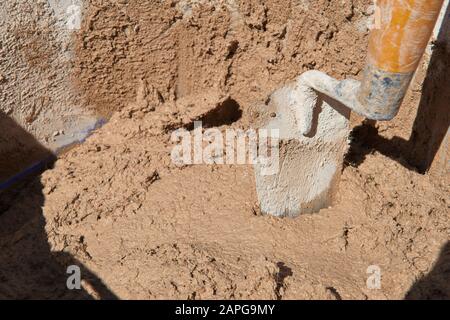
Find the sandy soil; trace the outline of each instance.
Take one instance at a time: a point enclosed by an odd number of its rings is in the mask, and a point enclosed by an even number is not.
[[[84,143],[65,153],[41,176],[1,194],[0,209],[0,298],[37,298],[208,299],[365,299],[450,298],[450,255],[449,174],[433,163],[448,126],[448,112],[438,118],[434,114],[447,108],[449,92],[438,95],[430,93],[450,83],[445,49],[435,51],[431,64],[441,63],[433,74],[420,70],[398,119],[389,123],[373,124],[353,117],[351,143],[335,204],[319,213],[292,219],[277,219],[261,215],[257,206],[253,172],[251,166],[205,165],[178,167],[172,163],[170,134],[176,127],[188,127],[199,118],[220,129],[249,127],[253,117],[253,106],[263,101],[275,89],[308,69],[319,69],[339,78],[358,76],[363,65],[367,33],[366,25],[371,13],[366,0],[326,1],[265,1],[251,0],[220,2],[193,1],[142,3],[123,0],[111,1],[87,1],[84,25],[77,35],[77,51],[73,70],[77,88],[100,113],[111,115],[111,120]],[[65,286],[67,265],[80,265],[84,280],[82,291],[68,291]],[[368,266],[378,266],[382,273],[381,290],[367,288]]]

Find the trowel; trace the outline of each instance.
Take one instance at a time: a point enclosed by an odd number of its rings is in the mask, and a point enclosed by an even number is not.
[[[337,190],[349,133],[349,118],[352,111],[370,120],[389,121],[396,116],[431,36],[444,0],[380,0],[376,2],[374,23],[371,27],[366,64],[361,81],[350,79],[339,81],[319,71],[312,70],[304,73],[291,83],[276,91],[267,99],[268,103],[260,107],[261,113],[257,124],[259,129],[278,129],[280,137],[278,167],[278,171],[271,175],[265,175],[264,166],[259,163],[254,164],[257,194],[262,213],[281,217],[285,216],[292,217],[308,213],[314,213],[333,204],[333,197]]]

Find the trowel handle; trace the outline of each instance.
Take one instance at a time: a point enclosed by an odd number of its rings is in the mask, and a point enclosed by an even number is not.
[[[431,36],[443,4],[443,0],[378,0],[376,3],[374,24],[370,33],[367,63],[358,98],[361,104],[367,106],[370,110],[366,110],[370,118],[385,120],[392,119],[397,113],[413,76],[417,68]]]

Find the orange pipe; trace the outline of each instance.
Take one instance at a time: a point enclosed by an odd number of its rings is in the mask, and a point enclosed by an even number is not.
[[[416,70],[430,38],[444,0],[377,0],[376,5],[375,20],[374,27],[370,35],[368,51],[368,59],[369,63],[381,70],[386,72],[399,73],[410,73]]]
[[[376,5],[375,22],[369,38],[367,61],[361,81],[350,79],[339,81],[328,76],[322,72],[311,70],[299,76],[299,88],[309,93],[311,88],[340,102],[355,112],[369,119],[381,121],[391,120],[397,115],[414,74],[425,51],[439,15],[444,0],[377,0]],[[308,132],[312,129],[312,110],[307,119],[307,123],[301,132]],[[316,99],[309,97],[310,102]]]

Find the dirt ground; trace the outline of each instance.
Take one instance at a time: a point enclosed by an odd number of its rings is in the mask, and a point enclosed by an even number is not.
[[[450,298],[450,255],[449,172],[445,162],[448,153],[441,154],[449,123],[448,103],[450,96],[449,48],[434,46],[429,69],[420,69],[397,119],[388,123],[370,123],[355,116],[350,120],[353,130],[338,193],[334,205],[317,213],[293,219],[279,219],[261,215],[258,208],[252,167],[243,165],[196,165],[177,167],[171,160],[171,133],[175,128],[191,126],[198,118],[221,130],[250,127],[255,106],[264,101],[270,93],[306,70],[318,69],[338,78],[358,77],[364,64],[369,22],[372,13],[369,0],[327,1],[252,0],[230,1],[112,1],[86,0],[82,29],[74,35],[75,53],[72,69],[74,87],[84,98],[88,107],[111,119],[85,142],[61,155],[50,171],[0,194],[0,298],[30,298],[213,299],[357,299]],[[82,291],[69,291],[66,287],[66,267],[73,264],[80,265],[84,279]],[[369,266],[379,266],[382,276],[380,290],[367,287]]]

